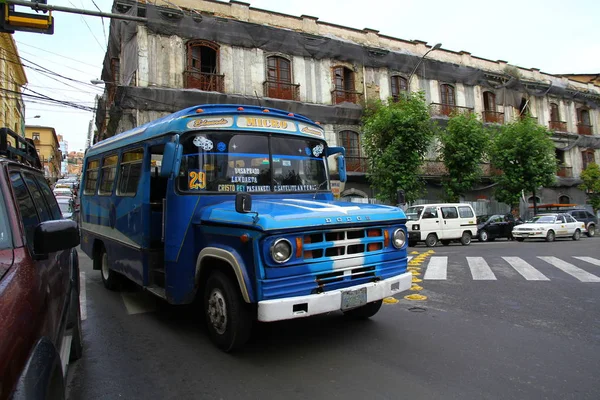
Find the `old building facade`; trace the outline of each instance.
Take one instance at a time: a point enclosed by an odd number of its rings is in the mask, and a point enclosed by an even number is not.
[[[25,128],[25,137],[33,140],[44,169],[45,177],[52,182],[54,182],[62,176],[61,167],[62,157],[58,137],[54,128],[52,127],[28,125]]]
[[[26,75],[17,50],[16,44],[11,34],[5,33],[0,33],[0,127],[5,127],[10,129],[22,136],[24,135],[24,128],[25,108],[21,93],[21,89],[27,82]]]
[[[430,106],[431,116],[443,125],[452,112],[476,112],[486,124],[502,124],[527,114],[554,131],[557,158],[560,164],[556,186],[538,194],[542,202],[585,202],[585,195],[576,188],[581,170],[591,161],[600,162],[600,87],[591,82],[587,83],[544,73],[538,69],[517,67],[500,60],[496,61],[479,58],[469,53],[438,49],[423,56],[433,48],[422,41],[408,41],[383,35],[372,29],[355,29],[323,22],[312,16],[291,16],[253,8],[249,4],[237,1],[188,0],[158,1],[153,5],[124,0],[115,2],[113,11],[146,17],[147,23],[113,22],[102,77],[106,84],[105,96],[99,100],[96,124],[98,132],[97,141],[185,107],[206,103],[245,103],[280,108],[305,115],[323,124],[328,144],[346,146],[349,182],[341,188],[342,196],[372,197],[373,193],[366,180],[367,161],[362,150],[360,120],[364,103],[374,99],[385,100],[399,96],[403,91],[423,91]],[[426,198],[435,199],[441,195],[439,182],[444,167],[432,150],[422,171],[429,183]],[[483,165],[485,180],[465,200],[489,199],[492,192],[490,165]]]

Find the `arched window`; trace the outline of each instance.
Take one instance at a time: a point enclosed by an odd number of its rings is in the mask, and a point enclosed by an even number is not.
[[[443,84],[441,85],[440,86],[440,95],[441,103],[445,105],[454,106],[456,105],[455,94],[455,90],[454,86],[447,84]]]
[[[558,200],[558,203],[561,204],[570,204],[570,197],[566,195],[561,195]]]
[[[185,73],[186,78],[185,81],[186,88],[194,88],[207,91],[216,91],[223,92],[224,88],[223,81],[224,83],[223,75],[219,75],[219,47],[216,43],[202,40],[188,42],[187,47],[187,63]]]
[[[534,197],[532,196],[531,195],[528,199],[528,203],[531,204],[533,204],[533,201]],[[541,203],[541,199],[537,196],[535,196],[536,202],[536,204],[540,204]]]
[[[292,85],[292,77],[291,62],[286,58],[279,56],[269,56],[267,59],[267,72],[266,91],[265,95],[269,97],[290,100],[297,100],[294,89],[296,86]]]
[[[582,169],[586,169],[590,163],[594,163],[595,161],[595,154],[593,149],[589,149],[582,152]]]
[[[346,165],[348,171],[366,172],[366,159],[362,157],[362,154],[360,142],[360,137],[358,133],[350,130],[346,130],[338,132],[338,145],[343,146],[346,151]]]
[[[408,91],[408,84],[407,80],[403,77],[399,76],[393,76],[390,78],[391,82],[391,94],[394,101],[398,101],[400,94]]]
[[[582,108],[577,110],[578,124],[578,133],[584,135],[590,135],[592,134],[591,130],[592,128],[590,120],[589,110],[584,108]]]
[[[342,66],[333,67],[333,78],[335,87],[333,95],[333,99],[335,104],[346,102],[356,103],[357,99],[355,91],[355,85],[354,72],[349,68]]]

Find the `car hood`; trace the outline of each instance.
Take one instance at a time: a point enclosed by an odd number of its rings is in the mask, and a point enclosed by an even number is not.
[[[523,230],[542,229],[547,229],[555,224],[539,223],[524,223],[522,224],[516,225],[513,230]]]
[[[337,225],[382,222],[397,223],[406,221],[406,217],[403,211],[396,207],[380,205],[362,204],[345,202],[293,199],[276,199],[254,199],[252,206],[252,213],[242,214],[235,211],[235,201],[228,201],[203,208],[200,216],[202,223],[224,223],[250,226],[256,229],[271,230],[322,226],[321,225],[333,226]]]

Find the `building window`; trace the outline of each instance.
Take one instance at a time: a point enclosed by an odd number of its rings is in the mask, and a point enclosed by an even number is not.
[[[38,132],[34,132],[33,131],[32,136],[33,141],[40,141],[40,133]]]
[[[117,58],[111,58],[110,65],[111,76],[110,81],[107,85],[108,89],[108,104],[112,104],[114,101],[116,93],[116,89],[119,83],[120,79],[120,60]]]
[[[502,124],[504,121],[504,113],[497,112],[496,97],[494,93],[489,91],[483,93],[484,110],[483,113],[483,118],[484,122],[489,123],[497,123]]]
[[[531,196],[528,199],[528,203],[531,204],[533,204],[534,198],[535,197]],[[541,203],[541,199],[537,196],[535,196],[536,204],[540,204]]]
[[[334,92],[334,103],[337,104],[344,102],[356,103],[357,101],[355,90],[355,86],[354,72],[346,67],[338,66],[333,68],[333,75],[335,87]]]
[[[550,103],[550,111],[551,121],[560,121],[560,117],[558,104],[554,103]]]
[[[589,110],[583,108],[577,110],[578,123],[577,125],[578,129],[578,133],[582,135],[590,135],[592,134],[591,130],[592,128],[590,120]]]
[[[583,168],[581,169],[585,169],[589,166],[588,165],[595,162],[595,157],[594,150],[587,150],[582,152],[582,164]]]
[[[349,130],[339,131],[338,140],[339,145],[344,147],[346,151],[346,165],[348,171],[359,172],[366,172],[366,158],[362,157],[360,138],[359,133]]]
[[[440,94],[441,102],[443,105],[454,106],[456,105],[455,94],[455,88],[451,85],[447,84],[443,84],[441,85],[440,86]]]
[[[522,99],[519,108],[519,114],[520,118],[523,118],[529,115],[530,115],[529,102],[527,99],[523,98]]]
[[[561,195],[558,200],[558,203],[561,204],[570,204],[570,197],[566,195]]]
[[[408,84],[407,80],[403,77],[399,76],[392,76],[391,79],[391,94],[394,101],[398,101],[399,97],[401,93],[406,93],[408,90]]]
[[[215,43],[201,40],[199,41],[192,41],[187,44],[187,62],[186,69],[184,73],[186,78],[185,81],[186,88],[194,88],[207,91],[213,91],[224,92],[223,82],[224,82],[223,75],[219,75],[219,46]]]
[[[279,56],[271,56],[267,58],[267,80],[265,83],[265,96],[275,98],[290,100],[298,100],[298,85],[292,85],[292,77],[291,62],[286,58]]]
[[[484,109],[485,111],[494,112],[496,111],[496,101],[495,97],[496,97],[494,93],[487,91],[483,93],[484,105]]]

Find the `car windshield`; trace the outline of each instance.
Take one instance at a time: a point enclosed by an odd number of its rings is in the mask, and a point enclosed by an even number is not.
[[[423,206],[412,206],[414,207],[410,207],[405,211],[406,217],[407,215],[408,220],[418,220],[424,208]]]
[[[199,193],[207,191],[216,192],[313,192],[318,189],[329,190],[326,159],[326,143],[319,140],[282,136],[278,137],[244,132],[203,132],[192,133],[183,138],[183,155],[177,183],[179,190],[183,192]]]
[[[547,215],[545,216],[536,216],[532,218],[531,223],[555,223],[556,219],[556,217],[555,216]]]

